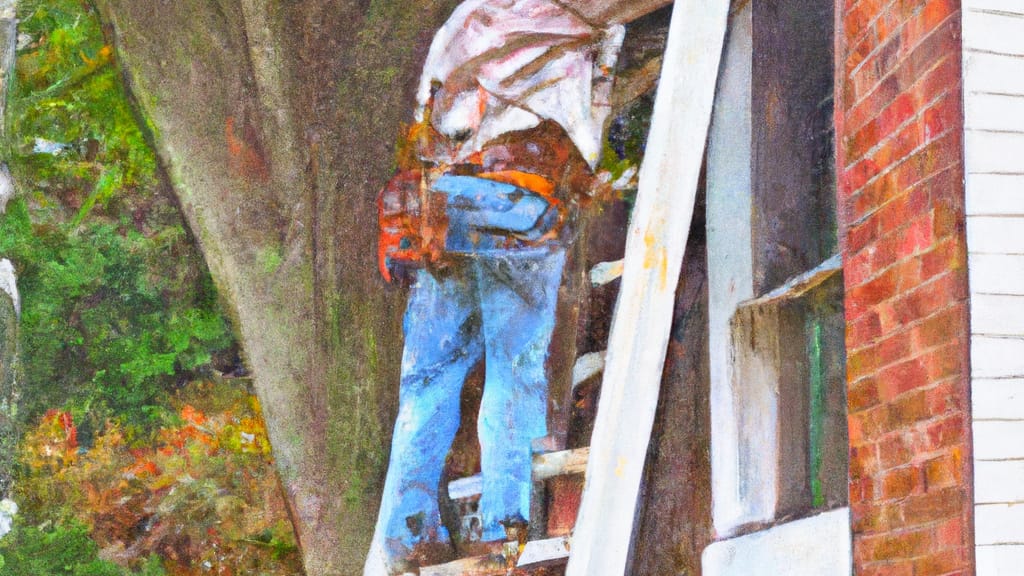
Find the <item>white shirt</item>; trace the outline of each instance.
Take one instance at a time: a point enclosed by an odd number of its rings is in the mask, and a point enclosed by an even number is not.
[[[435,97],[430,119],[437,130],[460,143],[446,158],[427,158],[433,161],[452,163],[465,160],[490,140],[507,132],[532,128],[545,119],[554,121],[563,127],[587,162],[594,168],[600,157],[605,123],[610,113],[611,76],[625,32],[622,25],[604,29],[594,27],[572,12],[551,0],[467,0],[458,6],[449,19],[435,35],[425,63],[417,95],[417,119],[422,121],[434,81],[442,83]]]

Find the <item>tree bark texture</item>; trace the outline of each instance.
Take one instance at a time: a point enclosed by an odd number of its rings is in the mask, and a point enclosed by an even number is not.
[[[431,37],[457,3],[453,1],[306,0],[283,3],[266,0],[97,0],[130,90],[212,274],[233,313],[260,400],[309,575],[358,573],[371,535],[396,406],[404,293],[383,284],[376,271],[376,193],[393,168],[393,146],[404,122],[410,121],[415,83]]]

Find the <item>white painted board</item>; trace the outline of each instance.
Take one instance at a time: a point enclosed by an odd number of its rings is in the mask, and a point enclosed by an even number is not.
[[[566,576],[622,575],[626,569],[640,484],[656,408],[675,301],[675,295],[697,191],[730,4],[728,0],[680,0],[675,3],[660,81],[626,247],[624,272],[609,339],[609,346],[582,503]]]

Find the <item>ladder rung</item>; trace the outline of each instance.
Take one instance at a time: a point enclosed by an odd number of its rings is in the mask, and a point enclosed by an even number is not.
[[[606,351],[593,352],[580,356],[576,361],[573,368],[573,373],[572,388],[574,389],[587,380],[600,373],[604,370]]]
[[[589,455],[589,447],[535,455],[533,459],[533,481],[539,481],[563,475],[581,474],[585,472]],[[449,482],[448,487],[449,499],[463,499],[479,495],[482,490],[482,479],[479,474]]]
[[[574,449],[544,454],[535,455],[533,461],[533,480],[538,481],[564,475],[583,474],[586,470],[590,447]]]
[[[603,286],[621,277],[624,270],[624,260],[609,262],[603,262],[596,265],[592,268],[589,275],[592,286]]]
[[[570,552],[570,537],[564,536],[542,540],[531,541],[526,544],[520,556],[517,564],[517,568],[531,568],[544,566],[566,561]]]
[[[419,572],[420,576],[488,576],[497,575],[504,576],[507,572],[507,566],[502,556],[481,556],[456,560],[445,564],[421,567]]]

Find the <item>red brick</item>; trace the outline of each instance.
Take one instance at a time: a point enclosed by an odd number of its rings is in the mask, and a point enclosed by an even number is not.
[[[857,503],[866,502],[873,502],[875,498],[875,492],[874,481],[868,477],[849,481],[849,487],[850,501],[854,510]]]
[[[929,207],[929,192],[927,188],[921,187],[916,187],[907,192],[896,196],[888,203],[880,207],[877,213],[872,216],[879,221],[878,231],[881,236],[899,229],[913,217],[925,213]]]
[[[865,311],[869,308],[893,297],[896,293],[897,284],[899,279],[895,270],[890,270],[864,284],[850,288],[847,293],[846,303],[851,309],[851,314],[847,314],[850,320],[855,320]]]
[[[932,416],[930,410],[928,390],[914,390],[886,405],[887,413],[887,429],[892,431],[905,430],[916,424],[929,420]]]
[[[926,319],[912,328],[911,332],[914,349],[923,350],[936,346],[950,343],[963,341],[967,330],[966,311],[964,304],[955,304]]]
[[[884,46],[862,64],[859,70],[850,76],[851,96],[858,101],[867,97],[889,77],[895,77],[900,87],[906,89],[911,87],[931,66],[945,55],[959,51],[960,47],[957,37],[959,30],[959,18],[949,18],[941,25],[928,32],[920,41],[909,47],[907,51],[901,51],[901,38],[899,34],[893,35]],[[895,98],[890,98],[886,102],[890,102]]]
[[[873,266],[875,247],[871,246],[861,249],[876,238],[878,234],[877,220],[871,220],[851,228],[847,233],[847,249],[849,254],[843,266],[845,286],[851,287],[861,285],[876,274],[878,269]]]
[[[966,267],[966,254],[965,245],[961,236],[947,238],[934,246],[932,250],[921,256],[922,270],[922,280],[926,281],[939,274],[950,271],[962,272]]]
[[[962,139],[958,131],[947,133],[916,152],[898,165],[890,169],[876,169],[871,181],[866,180],[860,188],[852,189],[844,201],[844,211],[856,221],[868,216],[901,194],[900,190],[908,190],[936,175],[959,165]],[[962,179],[947,179],[928,186],[923,192],[929,199],[936,191],[963,190]],[[869,244],[870,237],[860,238],[856,237],[850,238],[849,250],[858,251]],[[911,210],[907,215],[921,211],[919,205],[917,210]],[[875,162],[871,158],[861,162]],[[881,228],[869,228],[877,231]]]
[[[880,371],[878,375],[878,386],[881,399],[886,401],[894,399],[907,391],[925,387],[929,382],[927,369],[917,357],[900,363]]]
[[[930,280],[926,283],[895,298],[892,303],[896,314],[896,321],[902,324],[910,324],[929,317],[933,314],[949,306],[951,302],[962,300],[966,298],[966,279],[963,274],[951,273],[946,273]]]
[[[876,382],[871,378],[866,378],[849,386],[847,393],[847,404],[850,410],[857,411],[877,405],[879,401],[878,388]]]
[[[925,250],[931,246],[935,240],[933,215],[930,212],[917,218],[909,223],[906,229],[902,230],[902,236],[903,240],[899,248],[899,254],[902,256],[914,255]]]
[[[941,549],[961,547],[968,541],[963,519],[959,517],[955,517],[945,521],[936,528],[937,545]]]
[[[844,0],[839,42],[836,105],[838,200],[846,282],[850,464],[850,494],[856,574],[904,575],[970,573],[970,472],[967,363],[967,294],[963,194],[963,121],[961,87],[960,3],[956,0]]]
[[[954,447],[949,453],[943,454],[924,463],[925,487],[928,491],[962,485],[963,481],[963,461],[961,449]]]
[[[859,576],[914,576],[913,563],[909,561],[904,562],[890,563],[875,565],[866,565],[857,569],[855,573]]]
[[[953,412],[966,410],[966,399],[968,394],[964,380],[958,376],[938,383],[927,391],[928,408],[930,413],[937,416],[944,415]]]
[[[930,550],[936,540],[932,531],[928,529],[917,529],[919,530],[905,531],[864,537],[860,540],[867,546],[867,557],[873,561],[889,561],[914,558],[926,553]]]
[[[964,209],[962,205],[955,205],[952,201],[942,200],[934,203],[934,233],[937,238],[945,238],[953,236],[962,236],[964,231],[965,223]]]
[[[851,384],[856,383],[863,378],[874,374],[881,366],[880,359],[875,350],[874,345],[855,352],[850,353],[847,359],[847,376],[848,380]]]
[[[967,345],[967,335],[963,334],[961,341],[943,347],[932,349],[921,357],[921,362],[925,367],[928,373],[928,379],[932,382],[938,382],[953,377],[966,377],[965,361],[966,363],[965,352]]]
[[[935,552],[914,560],[914,574],[931,575],[942,575],[949,574],[965,566],[965,554],[963,549],[954,549]]]
[[[934,450],[962,444],[966,438],[966,426],[969,425],[965,420],[964,416],[959,414],[955,414],[942,419],[928,426],[926,430],[926,443],[925,450]]]
[[[843,19],[844,33],[851,39],[855,39],[865,34],[871,22],[877,15],[884,2],[881,0],[860,0],[844,15]]]
[[[911,496],[902,505],[902,511],[905,522],[909,525],[923,525],[958,517],[963,509],[966,498],[964,486],[957,486]]]
[[[867,535],[881,533],[891,530],[901,524],[899,507],[894,506],[870,504],[865,504],[858,506],[851,506],[851,528],[855,533]],[[858,512],[853,512],[859,508]]]
[[[878,343],[873,349],[878,358],[878,364],[881,366],[889,366],[907,358],[911,355],[912,348],[910,338],[904,333],[898,333]]]
[[[904,60],[868,94],[855,95],[851,82],[846,82],[847,92],[839,103],[840,110],[846,112],[846,125],[848,130],[858,130],[881,111],[900,94],[914,89],[919,81],[923,83],[918,93],[925,97],[925,101],[942,91],[956,87],[960,80],[960,52],[959,45],[953,41],[950,35],[956,32],[956,24],[951,21],[943,26],[944,34],[932,34],[926,41],[927,46],[920,45],[915,48],[911,58]]]
[[[850,413],[848,417],[848,424],[850,439],[851,443],[864,441],[876,438],[886,431],[887,414],[885,406],[877,406],[857,412]]]
[[[850,475],[852,480],[858,480],[870,477],[876,474],[880,468],[878,456],[878,449],[875,443],[858,446],[851,446],[850,451]]]
[[[861,316],[858,320],[847,324],[847,332],[846,337],[848,349],[856,349],[861,347],[878,339],[882,334],[880,319],[877,313],[870,312]]]
[[[921,471],[911,465],[893,470],[883,476],[881,486],[881,500],[890,500],[906,498],[913,493],[922,490]]]

